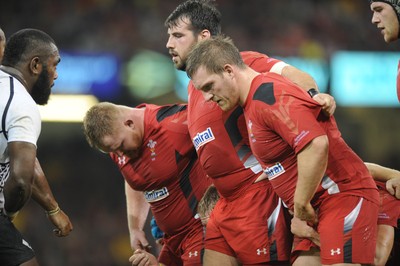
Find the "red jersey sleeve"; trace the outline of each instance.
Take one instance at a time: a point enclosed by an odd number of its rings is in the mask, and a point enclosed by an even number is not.
[[[241,52],[241,55],[244,62],[247,65],[258,72],[262,73],[269,72],[274,65],[279,62],[283,62],[281,60],[275,59],[267,56],[267,55],[252,51],[244,51],[246,52]]]
[[[296,89],[284,82],[281,76],[273,73],[268,73],[263,75],[260,75],[258,85],[254,87],[254,92],[251,97],[258,102],[255,106],[258,106],[256,111],[259,115],[259,119],[263,121],[266,126],[277,133],[288,145],[292,147],[296,154],[302,150],[311,140],[318,136],[327,134],[318,121],[319,116],[323,117],[320,106],[307,95],[300,88]],[[266,99],[270,99],[271,102],[265,103]]]

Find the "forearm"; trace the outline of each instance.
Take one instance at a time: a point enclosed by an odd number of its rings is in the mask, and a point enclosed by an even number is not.
[[[138,191],[133,190],[125,181],[125,188],[127,208],[127,214],[129,231],[138,230],[143,230],[148,214],[150,206],[145,199],[143,193]]]
[[[385,182],[391,179],[396,178],[400,178],[400,171],[382,166],[377,164],[365,162],[365,164],[373,178],[378,181]]]
[[[54,197],[45,175],[38,160],[36,158],[35,163],[34,180],[32,190],[32,198],[46,211],[50,211],[55,210],[58,208],[58,204]]]
[[[297,156],[298,170],[298,178],[294,198],[294,203],[303,206],[309,203],[313,197],[318,187],[326,170],[328,158],[328,141],[326,136],[319,136],[311,141]]]

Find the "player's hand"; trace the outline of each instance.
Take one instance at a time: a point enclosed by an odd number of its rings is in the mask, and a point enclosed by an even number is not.
[[[386,183],[386,188],[389,193],[394,196],[398,199],[400,199],[400,177],[396,177],[398,178],[393,178],[388,180]]]
[[[322,107],[322,109],[327,116],[330,116],[334,114],[336,108],[336,104],[335,100],[331,95],[324,93],[317,93],[313,98],[315,101],[319,103]]]
[[[319,235],[315,229],[307,224],[307,222],[303,221],[296,217],[293,217],[291,221],[291,232],[295,235],[302,238],[307,238],[311,240],[312,242],[318,246],[320,246],[320,240]]]
[[[149,243],[149,242],[146,237],[144,231],[139,229],[132,229],[134,230],[130,230],[130,238],[132,251],[133,250],[141,249],[150,252],[151,248],[152,248]]]
[[[47,215],[48,219],[52,222],[56,229],[53,230],[56,236],[61,237],[67,236],[73,229],[72,223],[70,221],[68,216],[61,210],[60,211],[56,213],[51,215]]]
[[[131,262],[131,265],[134,266],[157,266],[159,265],[157,260],[155,256],[154,255],[150,253],[145,251],[146,250],[137,249],[134,253],[129,259],[129,262]]]
[[[316,213],[314,209],[310,203],[304,204],[300,204],[295,202],[294,205],[294,217],[296,217],[301,220],[304,221],[311,223],[311,225],[317,224],[317,222],[318,222]]]

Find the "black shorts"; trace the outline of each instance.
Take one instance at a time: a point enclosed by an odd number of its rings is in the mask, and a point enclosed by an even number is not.
[[[35,253],[28,243],[24,240],[21,234],[7,217],[0,213],[0,266],[12,266],[19,265],[25,262],[30,260],[35,257]]]

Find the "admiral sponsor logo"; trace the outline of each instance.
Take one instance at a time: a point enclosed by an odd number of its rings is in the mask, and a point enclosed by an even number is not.
[[[203,145],[215,139],[214,135],[210,127],[208,127],[205,131],[197,133],[197,134],[193,139],[193,143],[195,147],[196,151],[197,150]]]
[[[155,202],[164,199],[169,196],[169,193],[167,188],[165,187],[162,188],[157,190],[147,191],[144,192],[144,195],[147,202]]]
[[[265,169],[264,171],[267,176],[269,180],[271,180],[279,176],[285,172],[285,170],[283,166],[282,166],[279,162],[274,165]]]

